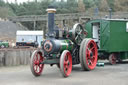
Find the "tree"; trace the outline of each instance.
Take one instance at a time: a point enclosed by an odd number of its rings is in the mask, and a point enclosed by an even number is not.
[[[115,0],[114,3],[114,10],[117,11],[122,11],[123,9],[122,5],[121,7],[122,0],[120,3],[120,0]]]
[[[3,18],[7,18],[8,16],[8,10],[9,12],[8,8],[2,7],[0,7],[0,17]]]
[[[0,7],[4,7],[6,5],[4,1],[2,0],[0,0]]]
[[[107,0],[101,0],[100,7],[99,8],[100,10],[105,12],[108,11],[109,7]]]
[[[107,2],[109,6],[109,8],[111,8],[114,12],[114,4],[115,0],[107,0]]]
[[[78,6],[79,10],[77,11],[81,12],[85,12],[85,6],[83,2],[83,0],[78,0]]]

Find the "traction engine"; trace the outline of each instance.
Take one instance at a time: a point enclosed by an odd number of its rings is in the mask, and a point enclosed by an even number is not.
[[[90,38],[86,38],[87,33],[85,29],[83,28],[81,24],[78,23],[74,25],[72,29],[68,31],[64,29],[65,30],[58,29],[58,27],[55,27],[54,24],[54,17],[56,10],[55,8],[51,7],[50,6],[47,10],[48,14],[48,32],[46,35],[46,40],[43,41],[42,48],[41,50],[35,50],[32,55],[31,58],[30,66],[31,68],[31,72],[32,72],[34,76],[40,76],[43,70],[45,64],[53,65],[57,65],[61,72],[64,77],[68,77],[70,74],[72,70],[72,65],[81,64],[82,69],[88,71],[92,70],[95,68],[97,61],[97,46],[95,42]]]

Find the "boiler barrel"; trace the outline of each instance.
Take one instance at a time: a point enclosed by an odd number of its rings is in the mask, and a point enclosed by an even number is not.
[[[60,49],[61,51],[66,50],[72,51],[70,50],[72,50],[74,46],[72,45],[74,45],[72,41],[70,40],[61,40],[60,43],[61,48]]]
[[[43,45],[43,50],[49,53],[56,53],[64,51],[62,50],[67,50],[71,51],[74,47],[74,43],[70,40],[66,39],[67,40],[61,40],[53,39],[49,39],[51,40],[46,40]]]

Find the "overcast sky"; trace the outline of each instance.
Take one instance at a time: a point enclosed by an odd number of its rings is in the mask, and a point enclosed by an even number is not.
[[[17,0],[18,4],[19,3],[30,1],[34,1],[32,0]],[[14,0],[4,0],[5,2],[8,1],[10,3],[14,3],[16,1]]]

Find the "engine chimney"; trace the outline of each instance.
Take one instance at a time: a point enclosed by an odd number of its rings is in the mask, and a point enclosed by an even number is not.
[[[50,37],[54,37],[54,17],[56,10],[54,7],[51,6],[50,5],[46,11],[48,12],[48,36]]]

